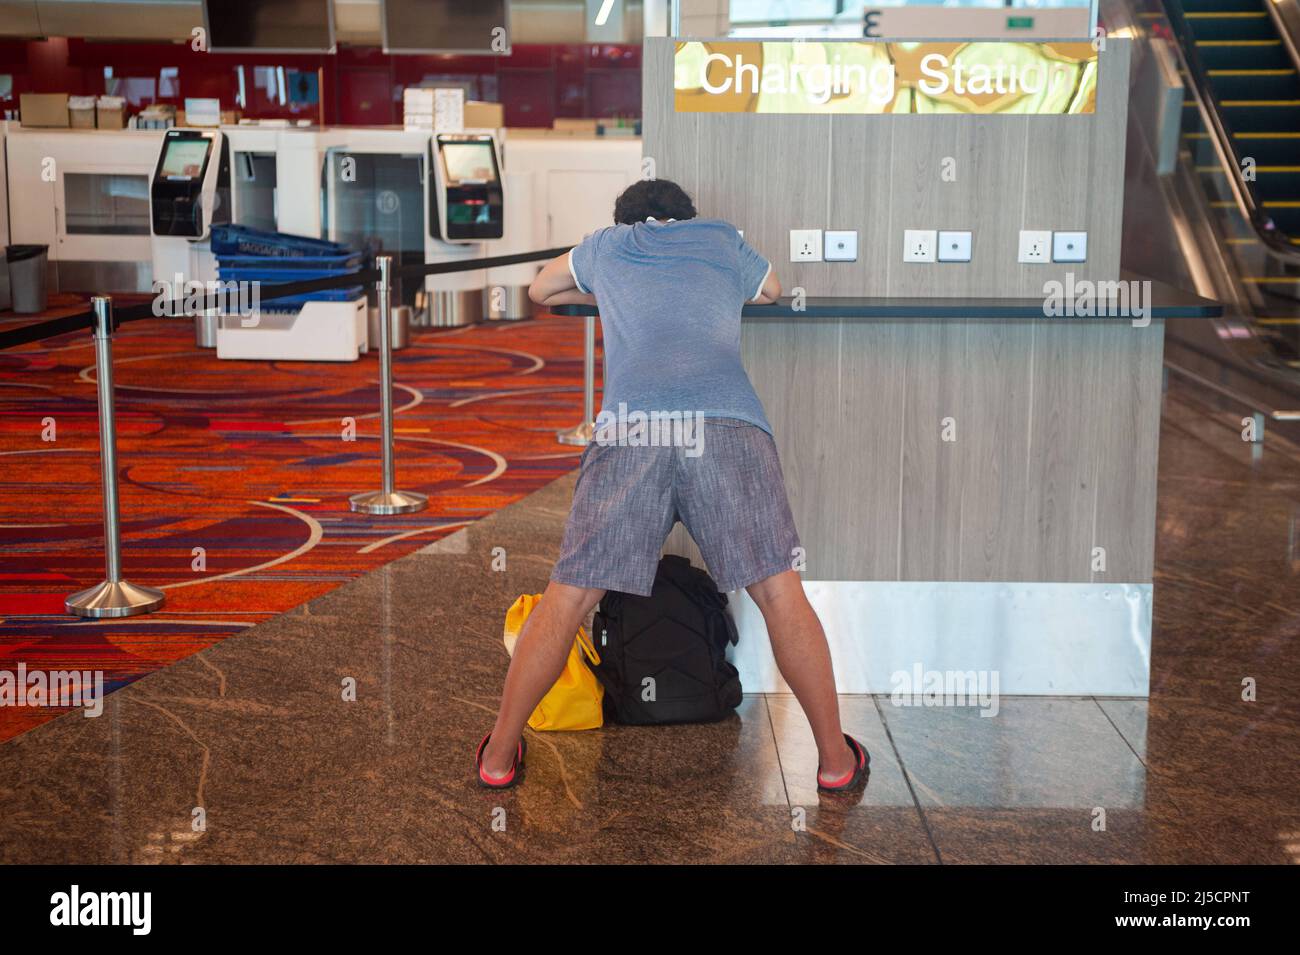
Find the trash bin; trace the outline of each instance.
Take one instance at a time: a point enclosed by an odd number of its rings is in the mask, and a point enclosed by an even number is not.
[[[47,303],[46,273],[48,246],[39,244],[25,244],[6,246],[6,259],[9,276],[10,293],[13,312],[25,314],[43,312]]]

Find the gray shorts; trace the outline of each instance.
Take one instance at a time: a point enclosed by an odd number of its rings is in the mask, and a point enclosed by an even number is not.
[[[586,447],[559,558],[550,577],[554,582],[649,596],[665,539],[679,519],[692,536],[721,592],[736,590],[793,568],[799,545],[774,440],[766,431],[743,420],[707,417],[702,428],[703,440],[697,448],[592,443]]]

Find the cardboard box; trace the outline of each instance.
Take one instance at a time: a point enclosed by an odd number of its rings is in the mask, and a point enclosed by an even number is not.
[[[70,123],[67,94],[46,94],[24,93],[20,97],[20,122],[23,127],[68,127]]]
[[[95,108],[96,104],[95,96],[70,96],[68,102],[70,122],[70,127],[79,129],[95,128],[96,124]]]
[[[126,128],[126,115],[123,107],[114,107],[96,106],[96,120],[98,128],[103,129],[116,130]]]
[[[553,122],[552,134],[583,137],[596,136],[598,131],[597,127],[598,123],[595,118],[555,118]]]
[[[465,101],[464,106],[464,126],[468,129],[497,129],[504,127],[504,112],[502,104],[489,102],[475,101]]]
[[[120,96],[102,95],[95,101],[96,117],[98,127],[104,129],[122,129],[126,127],[126,106],[125,99]]]

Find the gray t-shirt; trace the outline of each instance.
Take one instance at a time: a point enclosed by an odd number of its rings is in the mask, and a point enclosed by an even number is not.
[[[741,307],[758,295],[771,268],[767,261],[745,242],[732,224],[719,220],[693,219],[611,226],[592,233],[570,252],[569,267],[579,290],[594,293],[600,310],[604,348],[604,384],[601,414],[604,420],[619,414],[621,405],[629,412],[661,412],[742,419],[770,433],[771,428],[740,360]]]

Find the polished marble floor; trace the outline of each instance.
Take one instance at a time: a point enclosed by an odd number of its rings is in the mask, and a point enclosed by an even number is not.
[[[394,862],[1292,863],[1300,861],[1300,702],[1296,642],[1300,632],[1300,458],[1272,450],[1256,465],[1229,422],[1170,397],[1162,437],[1151,699],[1004,698],[994,719],[965,708],[895,708],[887,697],[844,698],[845,724],[874,754],[871,781],[860,801],[817,798],[810,732],[792,697],[747,696],[735,717],[715,725],[531,735],[527,781],[511,793],[483,792],[471,780],[472,749],[489,724],[507,659],[501,640],[502,607],[545,582],[572,490],[571,475],[433,545],[111,694],[100,718],[66,715],[0,746],[0,862]],[[1257,701],[1242,701],[1242,680],[1255,680]]]

